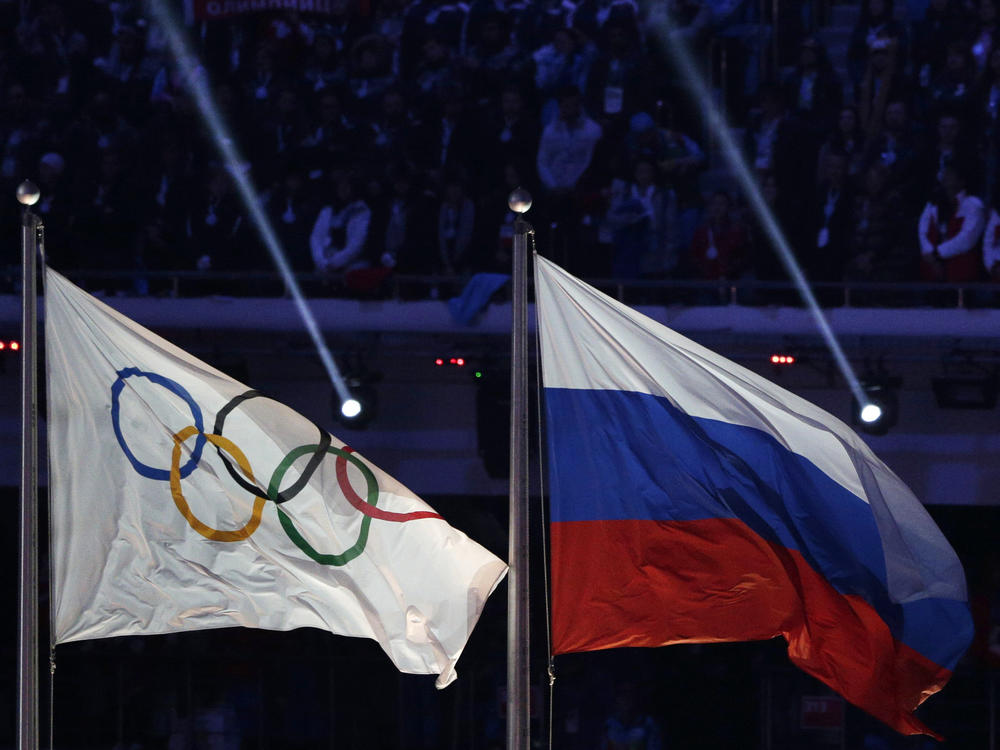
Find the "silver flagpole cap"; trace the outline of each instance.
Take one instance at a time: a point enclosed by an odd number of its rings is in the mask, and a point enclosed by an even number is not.
[[[511,211],[522,215],[529,211],[532,205],[532,197],[528,191],[519,187],[510,193],[508,200],[508,205]]]
[[[40,190],[31,180],[25,180],[16,188],[16,197],[19,203],[25,206],[33,206],[40,200]]]

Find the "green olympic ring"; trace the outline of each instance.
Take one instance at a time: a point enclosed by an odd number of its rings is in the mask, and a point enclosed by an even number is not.
[[[275,507],[282,527],[287,535],[300,550],[316,562],[323,565],[342,566],[359,556],[365,549],[372,517],[364,514],[359,535],[354,545],[339,554],[321,553],[315,550],[296,528],[292,520],[282,509],[281,505],[276,503]],[[290,466],[302,455],[316,452],[320,445],[313,444],[300,446],[292,450],[279,464],[272,475],[267,490],[268,500],[276,501],[282,479]],[[357,467],[366,479],[368,490],[366,501],[370,506],[377,506],[379,491],[377,480],[371,470],[353,452],[329,446],[325,450],[349,461]]]

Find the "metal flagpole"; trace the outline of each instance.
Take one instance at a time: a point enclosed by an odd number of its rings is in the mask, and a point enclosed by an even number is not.
[[[29,208],[41,197],[38,188],[28,180],[17,187],[17,199],[22,205],[22,331],[21,335],[22,377],[22,458],[20,496],[20,533],[18,671],[19,688],[18,697],[19,719],[17,729],[17,750],[37,750],[39,741],[38,720],[38,591],[37,478],[36,313],[37,296],[36,277],[38,242],[42,232],[42,222]]]
[[[529,672],[530,655],[528,537],[529,531],[528,502],[528,432],[527,369],[527,238],[532,229],[522,216],[531,208],[531,195],[519,187],[508,197],[508,205],[518,216],[514,226],[512,269],[512,321],[510,459],[508,575],[507,704],[507,750],[528,750],[530,739]]]

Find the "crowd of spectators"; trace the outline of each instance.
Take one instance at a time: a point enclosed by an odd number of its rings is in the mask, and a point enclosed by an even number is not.
[[[814,30],[823,14],[820,3],[782,3],[780,18],[760,18],[754,0],[517,0],[328,0],[319,14],[284,10],[249,12],[218,20],[186,19],[199,69],[244,158],[239,165],[223,163],[197,112],[189,84],[171,57],[164,32],[134,0],[19,3],[0,1],[0,187],[10,191],[24,177],[37,178],[51,262],[63,270],[269,270],[274,267],[233,184],[237,170],[250,177],[295,271],[353,277],[357,292],[372,288],[390,273],[465,276],[508,269],[514,217],[505,206],[509,190],[522,185],[534,194],[539,247],[579,275],[628,279],[783,279],[784,273],[763,225],[748,212],[732,181],[709,180],[703,124],[663,45],[685,43],[701,64],[724,46],[731,62],[727,116],[742,129],[745,156],[808,278],[815,281],[1000,281],[1000,186],[997,179],[1000,106],[1000,55],[996,0],[914,0],[897,13],[890,0],[863,0],[840,77]],[[771,33],[783,40],[771,60]]]

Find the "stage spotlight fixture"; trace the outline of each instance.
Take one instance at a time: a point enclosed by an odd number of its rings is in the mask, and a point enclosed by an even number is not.
[[[335,390],[333,396],[333,410],[336,418],[343,425],[352,429],[362,429],[375,418],[377,411],[377,392],[374,383],[381,379],[381,375],[366,373],[362,375],[346,375],[344,380],[350,395],[348,399],[341,401]]]
[[[881,377],[874,380],[862,379],[860,385],[865,398],[863,403],[852,397],[853,407],[853,422],[865,433],[875,435],[883,435],[897,423],[899,410],[896,389],[903,383],[900,377]]]

